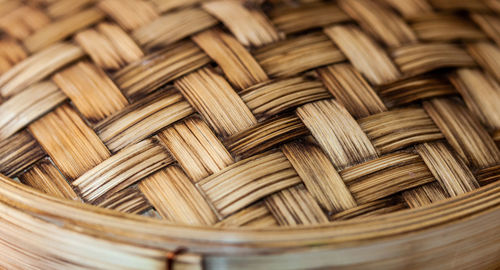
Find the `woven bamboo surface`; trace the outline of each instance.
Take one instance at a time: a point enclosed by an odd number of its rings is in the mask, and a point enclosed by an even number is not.
[[[377,216],[426,207],[497,189],[500,173],[500,0],[341,0],[337,1],[181,0],[2,0],[0,7],[0,174],[51,196],[143,216],[152,222],[210,227],[221,233],[227,228],[288,228],[304,225],[320,226],[346,220],[356,223]],[[83,204],[70,204],[85,209]],[[134,219],[125,214],[123,220]]]

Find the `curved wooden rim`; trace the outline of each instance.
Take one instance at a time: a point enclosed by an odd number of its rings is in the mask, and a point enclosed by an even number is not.
[[[500,212],[500,182],[493,183],[461,196],[419,209],[405,210],[388,215],[357,220],[335,222],[327,225],[295,228],[291,229],[282,228],[250,229],[228,229],[205,227],[182,226],[139,216],[121,213],[75,202],[51,197],[13,181],[5,176],[0,176],[0,201],[3,206],[11,207],[79,232],[105,239],[146,247],[170,250],[185,246],[190,252],[203,253],[244,253],[277,252],[314,246],[341,247],[375,239],[398,236],[405,233],[416,232],[495,211]]]

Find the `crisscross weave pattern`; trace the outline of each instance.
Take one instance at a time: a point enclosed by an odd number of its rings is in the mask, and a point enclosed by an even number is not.
[[[471,191],[500,178],[500,49],[500,2],[496,0],[342,0],[331,2],[320,1],[154,0],[6,0],[0,2],[0,173],[51,195],[127,212],[148,215],[181,224],[225,226],[289,226],[318,224],[387,213],[426,205]]]

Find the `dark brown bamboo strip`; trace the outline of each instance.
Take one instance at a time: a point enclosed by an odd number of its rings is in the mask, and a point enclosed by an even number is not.
[[[115,73],[113,79],[126,96],[130,98],[137,99],[149,94],[160,87],[169,82],[201,67],[210,62],[210,60],[193,42],[180,42],[145,57],[141,60],[133,63]]]
[[[87,62],[79,62],[79,63],[63,70],[57,73],[53,76],[53,80],[71,100],[75,106],[84,117],[92,122],[97,122],[124,108],[129,104],[127,100],[116,86],[103,71],[94,65]]]
[[[204,117],[211,127],[215,129],[216,133],[225,137],[246,129],[258,123],[255,118],[241,99],[224,78],[214,72],[212,69],[204,68],[190,74],[176,81],[175,85],[180,89],[182,93],[195,109]]]
[[[125,213],[129,213],[136,214],[141,213],[149,209],[151,209],[151,205],[140,191],[135,187],[131,187],[115,193],[108,197],[97,205],[100,207],[114,210]]]
[[[245,159],[227,167],[221,171],[198,182],[197,185],[208,200],[212,207],[216,212],[217,216],[221,219],[233,213],[270,194],[301,182],[295,171],[290,163],[282,153],[278,152],[268,152],[261,154],[252,156],[251,158]]]
[[[52,159],[56,165],[68,180],[72,181],[110,156],[110,152],[104,145],[94,131],[87,126],[77,113],[68,104],[64,104],[45,116],[29,125],[28,129]]]
[[[407,25],[405,21],[389,9],[374,1],[366,0],[343,0],[339,2],[340,6],[346,13],[357,21],[367,32],[371,33],[390,47],[398,47],[405,44],[417,42],[417,37],[411,28]]]
[[[192,37],[196,44],[202,48],[222,69],[230,82],[239,89],[244,89],[258,83],[268,80],[268,76],[248,51],[233,37],[219,30],[208,30]]]
[[[270,18],[278,30],[288,34],[299,32],[332,24],[350,20],[350,17],[346,14],[335,4],[318,2],[316,3],[313,2],[309,4],[304,4],[299,7],[286,5],[278,6],[270,12]]]
[[[481,1],[467,0],[460,1],[448,0],[429,0],[432,5],[436,8],[449,11],[452,10],[457,10],[466,9],[474,11],[483,11],[488,10],[488,9],[485,3]]]
[[[281,149],[301,178],[304,184],[307,189],[322,208],[328,211],[328,213],[339,212],[358,206],[356,202],[347,188],[343,180],[339,175],[331,163],[326,155],[322,152],[320,148],[311,144],[291,143],[287,143]]]
[[[202,7],[224,23],[231,31],[236,38],[245,46],[260,46],[275,42],[281,37],[266,16],[256,9],[246,9],[243,3],[227,0],[218,0],[203,3]]]
[[[4,140],[19,131],[30,123],[56,107],[68,97],[54,84],[48,81],[44,81],[30,86],[23,91],[15,95],[0,105],[0,140]]]
[[[493,140],[479,122],[463,105],[455,101],[448,99],[434,99],[424,103],[424,108],[429,115],[439,128],[449,143],[453,148],[466,163],[478,168],[482,168],[492,166],[500,163],[500,152]]]
[[[220,171],[234,162],[230,154],[204,121],[199,118],[192,117],[175,124],[159,133],[159,138],[166,146],[178,162],[189,177],[196,182],[202,179]]]
[[[136,0],[105,0],[99,2],[98,7],[108,14],[112,18],[123,28],[126,30],[133,30],[138,28],[149,23],[159,16],[158,12],[152,3],[148,1]]]
[[[411,208],[416,208],[431,205],[431,204],[445,199],[449,196],[445,190],[441,186],[438,182],[434,182],[427,184],[408,190],[407,190],[402,193],[402,197],[407,205]]]
[[[105,15],[103,12],[95,8],[91,8],[63,18],[62,19],[54,21],[38,30],[24,40],[24,45],[31,53],[39,51],[50,46],[51,45],[63,40],[80,30],[85,28],[103,19]]]
[[[131,144],[138,142],[152,135],[167,126],[193,113],[193,109],[183,97],[176,89],[170,88],[163,91],[159,91],[135,103],[128,106],[97,124],[95,127],[96,132],[102,140],[112,152],[116,152]]]
[[[321,82],[315,80],[311,80],[304,77],[296,77],[294,78],[276,80],[265,82],[246,89],[239,93],[242,99],[256,117],[260,120],[268,118],[287,110],[297,107],[303,104],[312,102],[323,99],[332,98]]]
[[[86,201],[95,204],[111,196],[142,179],[152,173],[173,162],[172,158],[166,150],[154,140],[148,139],[125,148],[88,171],[71,183],[79,193],[80,196]]]
[[[13,135],[6,139],[0,141],[0,173],[1,173],[9,177],[14,177],[19,173],[26,169],[46,155],[40,146],[27,131],[22,131],[14,135]]]
[[[202,197],[202,196],[190,180],[179,167],[174,166],[170,166],[154,174],[143,181],[139,184],[139,188],[164,218],[168,220],[183,224],[204,225],[213,225],[217,220],[216,216]]]
[[[326,87],[338,101],[340,103],[356,118],[360,118],[385,111],[387,111],[387,109],[375,92],[362,76],[350,64],[336,64],[318,70],[319,75]]]
[[[495,41],[496,44],[500,46],[500,19],[497,17],[490,15],[486,14],[474,13],[472,14],[471,15],[471,19],[477,24],[478,24],[488,37]]]
[[[36,164],[23,174],[19,177],[22,182],[36,189],[55,197],[68,199],[73,200],[81,200],[74,191],[70,185],[53,164],[48,160],[43,160]]]
[[[296,112],[322,148],[329,157],[337,169],[341,169],[377,157],[377,152],[369,140],[367,136],[345,108],[333,100],[325,100],[304,105],[298,108]]]
[[[295,115],[287,115],[264,121],[252,127],[228,137],[225,144],[230,152],[236,156],[248,157],[272,148],[281,143],[295,139],[308,134],[308,130],[301,120]]]
[[[443,135],[438,127],[427,114],[426,111],[420,108],[407,108],[403,109],[397,109],[377,114],[363,118],[358,121],[360,127],[372,142],[375,148],[382,153],[388,153],[412,145],[425,142],[442,139]]]
[[[131,37],[126,34],[120,27],[114,24],[106,23],[101,23],[93,29],[89,29],[82,31],[75,35],[75,40],[97,65],[105,69],[111,69],[115,70],[140,59],[144,56],[142,51]]]
[[[186,37],[215,25],[217,22],[210,14],[199,8],[191,8],[170,12],[139,28],[133,32],[133,37],[142,47],[151,48],[172,44]]]
[[[339,62],[344,61],[345,57],[341,51],[322,33],[312,33],[310,34],[292,38],[263,47],[256,51],[254,55],[256,59],[269,76],[276,77],[284,77],[293,76],[304,71],[318,67]]]
[[[461,17],[449,14],[435,13],[430,13],[428,14],[424,14],[413,19],[411,26],[421,41],[444,41],[442,42],[458,40],[481,40],[486,38],[486,35],[481,31],[472,23],[468,20],[465,20]]]
[[[475,172],[476,177],[478,182],[482,186],[493,183],[499,180],[500,180],[500,165],[495,165],[491,167],[484,168]]]
[[[46,78],[55,71],[64,66],[82,57],[85,53],[78,47],[68,43],[58,43],[32,55],[16,65],[0,76],[0,94],[4,97],[11,96],[21,91],[27,87]]]
[[[309,225],[327,223],[328,219],[319,206],[314,200],[310,193],[301,185],[295,186],[280,191],[266,198],[265,203],[280,225],[285,226]]]

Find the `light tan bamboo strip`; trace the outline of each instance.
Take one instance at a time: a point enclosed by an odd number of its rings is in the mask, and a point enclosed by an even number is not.
[[[327,223],[328,219],[311,195],[302,185],[298,186],[294,186],[280,191],[266,198],[265,203],[280,225],[286,226],[309,225]]]
[[[270,12],[270,18],[278,30],[288,34],[299,32],[310,29],[350,20],[350,19],[336,4],[317,2],[318,3],[314,3],[300,5],[300,7],[286,5],[278,6]]]
[[[34,32],[41,28],[50,23],[50,18],[41,10],[37,8],[25,5],[22,5],[19,7],[9,11],[8,14],[4,14],[0,19],[0,28],[9,35],[15,38],[20,40],[24,39]],[[5,0],[1,5],[6,5]],[[16,1],[8,1],[11,2],[18,2]]]
[[[71,100],[75,106],[82,114],[87,119],[96,122],[101,120],[122,109],[129,103],[116,86],[102,70],[88,62],[81,62],[53,75],[53,80]]]
[[[13,177],[27,168],[45,156],[45,154],[42,149],[27,131],[22,131],[14,135],[13,135],[6,139],[0,141],[0,172],[6,176]]]
[[[26,58],[27,54],[24,49],[19,43],[12,39],[0,39],[0,75],[4,73],[18,63]]]
[[[262,203],[256,203],[230,216],[215,224],[216,227],[246,227],[263,228],[270,227],[278,225],[276,219],[272,215],[267,207]]]
[[[199,8],[191,8],[170,12],[135,30],[132,35],[135,40],[143,47],[150,48],[162,46],[171,44],[200,31],[215,25],[217,22],[210,14]]]
[[[307,104],[298,108],[296,112],[322,148],[329,157],[337,169],[341,169],[377,157],[377,152],[366,135],[345,108],[340,105],[334,100],[325,100]]]
[[[27,50],[33,53],[48,47],[55,43],[63,40],[69,36],[84,28],[94,24],[104,18],[105,14],[101,11],[95,8],[92,8],[85,10],[71,16],[65,17],[59,20],[53,22],[39,29],[34,33],[25,39],[23,43]]]
[[[469,169],[459,157],[455,157],[451,151],[447,147],[444,143],[436,142],[434,143],[426,143],[416,147],[417,151],[431,171],[433,175],[450,196],[456,196],[471,191],[479,186],[479,185]]]
[[[265,82],[246,89],[239,93],[242,99],[256,117],[260,120],[271,117],[284,111],[301,105],[307,103],[322,99],[331,98],[331,96],[321,82],[307,79],[304,77],[297,77],[293,78]]]
[[[252,126],[257,123],[256,119],[241,99],[223,77],[217,74],[212,69],[204,68],[183,77],[174,83],[181,91],[186,98],[199,113],[203,115],[206,120],[218,135],[229,136]]]
[[[225,0],[218,0],[216,1],[204,2],[202,5],[203,8],[220,20],[227,26],[238,40],[245,46],[260,46],[278,41],[280,36],[274,27],[264,14],[255,9],[246,9],[243,3],[237,1]]]
[[[371,83],[376,85],[388,83],[394,81],[400,77],[400,73],[383,50],[368,36],[358,28],[354,26],[332,26],[324,29],[324,32],[331,38],[350,61],[356,69],[358,69]]]
[[[404,18],[409,19],[417,17],[423,14],[432,12],[432,7],[427,0],[408,0],[404,1],[396,0],[382,0],[401,13]]]
[[[114,24],[105,23],[101,23],[94,29],[87,29],[75,35],[75,40],[92,59],[97,65],[105,69],[118,69],[130,63],[137,61],[143,57],[144,55],[142,51],[131,37],[127,34],[118,26]]]
[[[389,47],[398,47],[404,44],[417,42],[417,38],[412,29],[407,25],[405,21],[389,9],[374,1],[368,0],[343,0],[339,2],[341,8],[350,16],[360,23],[361,27],[381,40]]]
[[[68,199],[73,200],[80,200],[69,184],[54,165],[48,160],[44,160],[39,162],[32,167],[27,171],[20,176],[20,180],[24,183],[36,189],[55,197]]]
[[[264,71],[249,52],[235,39],[231,36],[219,30],[208,30],[192,37],[196,44],[202,48],[214,61],[218,63],[231,83],[238,88],[244,89],[258,83],[268,80],[267,74]]]
[[[385,214],[393,212],[404,209],[405,207],[402,203],[398,202],[390,198],[382,199],[366,203],[342,212],[334,214],[330,218],[331,220],[336,221],[351,219],[362,218],[367,218],[371,217]]]
[[[472,23],[468,20],[465,20],[461,17],[449,14],[435,13],[428,13],[420,16],[414,19],[411,26],[420,40],[431,41],[451,41],[459,39],[466,40],[478,40],[485,39],[486,35],[481,31]]]
[[[26,126],[30,123],[54,108],[68,98],[56,85],[49,81],[44,81],[30,86],[23,91],[15,95],[0,105],[0,140],[4,140]]]
[[[131,64],[114,74],[114,80],[127,97],[132,98],[137,98],[142,97],[152,92],[165,84],[202,66],[210,62],[210,58],[205,54],[192,42],[180,42],[143,58],[142,60]]]
[[[419,76],[415,77],[411,77],[407,79],[398,81],[384,86],[379,89],[378,90],[379,95],[383,97],[389,107],[408,104],[422,99],[455,94],[456,90],[445,78],[424,76]]]
[[[408,75],[417,75],[431,71],[435,69],[447,67],[461,67],[474,66],[475,62],[466,51],[454,44],[438,43],[420,43],[418,44],[408,45],[400,47],[394,50],[392,54],[395,63],[398,65],[402,72]]]
[[[463,105],[455,101],[448,99],[434,99],[424,103],[424,108],[439,128],[449,143],[464,161],[474,167],[483,168],[498,164],[500,163],[500,152],[492,139],[484,128],[480,124],[478,120],[471,115]]]
[[[356,202],[347,188],[344,182],[331,163],[326,155],[317,147],[311,144],[292,143],[288,143],[281,148],[286,157],[291,163],[304,183],[304,185],[321,207],[330,213],[335,212],[340,212],[357,206]]]
[[[500,84],[493,78],[487,74],[475,69],[459,69],[450,79],[453,84],[461,95],[469,110],[473,112],[480,120],[485,125],[491,129],[495,130],[500,129]]]
[[[444,137],[440,130],[425,111],[420,108],[406,108],[402,109],[397,109],[369,116],[359,120],[358,124],[372,142],[375,148],[382,153],[388,153],[398,149],[419,143],[441,139]]]
[[[45,116],[29,125],[28,129],[48,154],[66,178],[70,181],[76,178],[103,161],[111,155],[108,150],[94,132],[84,122],[77,113],[67,103],[59,107]]]
[[[32,55],[16,65],[0,76],[0,94],[5,97],[11,96],[21,91],[25,88],[44,79],[60,68],[80,58],[84,55],[84,52],[78,47],[68,43],[57,43],[37,53]]]
[[[218,172],[234,162],[233,159],[226,149],[204,121],[199,118],[191,117],[179,123],[177,123],[159,133],[159,138],[167,147],[189,177],[196,182],[208,176]]]
[[[473,43],[467,44],[468,53],[471,55],[478,64],[492,75],[500,82],[500,48],[492,43],[488,42],[477,42]]]
[[[230,166],[215,174],[204,179],[197,184],[204,195],[212,206],[219,218],[223,218],[264,197],[270,194],[301,182],[291,164],[281,152],[266,152],[238,162]]]
[[[131,144],[138,142],[155,133],[165,127],[193,113],[193,109],[175,89],[171,88],[163,91],[159,91],[139,101],[128,106],[97,124],[95,127],[96,132],[102,140],[112,152],[116,152]]]
[[[237,133],[230,137],[228,137],[225,144],[233,155],[247,157],[269,149],[281,143],[292,140],[310,133],[298,116],[290,115],[267,120],[260,123],[239,133]]]
[[[500,20],[498,17],[486,14],[472,13],[470,16],[473,21],[480,26],[480,27],[486,34],[490,38],[495,41],[495,42],[499,47],[500,45]]]
[[[152,207],[150,203],[146,199],[142,193],[135,187],[130,187],[112,194],[112,195],[106,198],[97,205],[102,208],[113,209],[121,212],[138,214],[143,212]]]
[[[438,182],[434,182],[427,184],[408,190],[407,190],[402,193],[402,197],[407,205],[411,208],[416,208],[426,206],[431,204],[445,199],[450,196],[446,192],[441,186]]]
[[[53,18],[56,18],[74,14],[83,9],[95,3],[97,1],[95,0],[62,0],[58,1],[55,1],[51,3],[47,7],[46,11],[48,15],[49,15]]]
[[[165,13],[166,12],[174,9],[181,8],[194,5],[198,3],[202,2],[202,0],[151,0],[151,1],[161,13]]]
[[[348,64],[336,64],[318,70],[319,75],[326,87],[335,98],[341,104],[356,118],[360,118],[385,111],[387,111],[387,109],[374,90],[366,81],[358,71]]]
[[[307,70],[321,66],[343,61],[345,57],[341,51],[322,33],[313,33],[289,39],[266,46],[261,48],[254,53],[255,58],[266,72],[269,76],[278,77],[285,77],[292,76]]]
[[[158,12],[152,3],[148,1],[138,0],[105,0],[99,2],[98,7],[108,14],[112,18],[123,28],[126,30],[133,30],[138,28],[149,23],[155,19],[159,16]]]
[[[204,225],[213,225],[217,220],[216,216],[197,189],[179,167],[174,166],[170,166],[156,173],[144,180],[139,184],[139,188],[165,219],[183,224]]]
[[[113,195],[113,194],[122,190],[147,176],[152,173],[173,162],[172,158],[166,150],[154,140],[148,139],[125,148],[88,171],[71,183],[75,188],[83,199],[94,204],[98,201]]]

